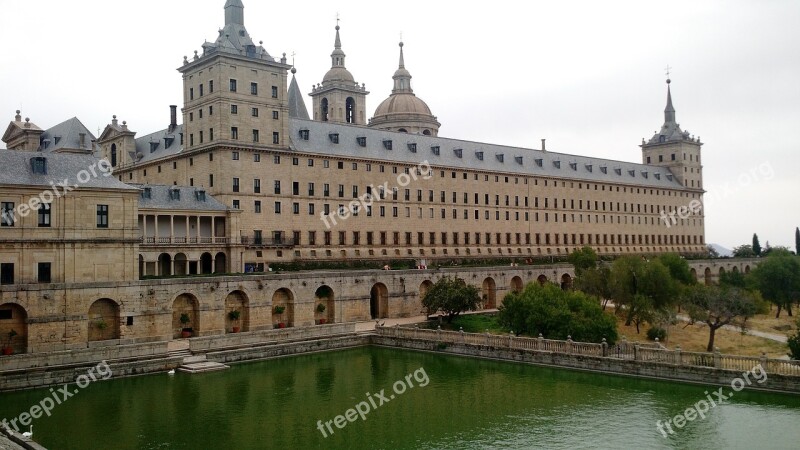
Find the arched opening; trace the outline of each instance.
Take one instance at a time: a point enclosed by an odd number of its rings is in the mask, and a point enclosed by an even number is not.
[[[722,266],[721,268],[720,266],[719,273],[720,278],[725,274],[725,270]]]
[[[19,354],[27,353],[28,331],[27,312],[22,306],[12,303],[0,304],[0,351],[2,351],[2,355]]]
[[[523,288],[523,283],[521,277],[517,276],[516,276],[512,278],[511,283],[511,290],[516,293],[522,292]]]
[[[428,136],[430,136],[431,135],[431,131],[427,129],[426,129],[423,131],[423,135]]]
[[[191,294],[185,293],[180,295],[174,300],[172,308],[173,312],[172,316],[173,338],[190,337],[198,334],[200,330],[199,313],[199,305],[197,299]]]
[[[405,128],[401,128],[397,130],[398,132],[403,133],[407,133],[407,130]]]
[[[229,293],[226,297],[225,302],[225,328],[226,332],[231,332],[236,333],[242,331],[249,331],[249,302],[248,298],[244,292],[238,290]]]
[[[116,168],[117,164],[117,148],[116,144],[112,144],[111,147],[110,157],[111,159],[111,166]]]
[[[186,255],[182,253],[177,253],[179,254],[175,255],[173,264],[174,268],[173,275],[187,275],[188,260]]]
[[[355,123],[356,119],[355,114],[356,105],[355,107],[355,100],[351,97],[346,98],[345,117],[346,123]]]
[[[704,281],[706,285],[711,285],[712,283],[712,276],[711,269],[707,267],[704,272]]]
[[[208,274],[212,273],[212,257],[210,253],[203,253],[200,258],[201,274]]]
[[[732,271],[734,274],[738,274],[739,272],[739,268],[736,266],[735,265],[732,269]]]
[[[751,273],[750,272],[750,266],[748,265],[746,265],[744,269],[744,273],[747,274]]]
[[[567,290],[571,288],[572,286],[572,278],[568,273],[567,275],[566,273],[562,275],[561,280],[561,289],[563,290]]]
[[[274,328],[282,328],[294,326],[294,297],[292,291],[286,288],[281,288],[274,292],[272,299],[272,321]]]
[[[322,98],[320,104],[320,120],[323,121],[328,121],[328,111],[329,111],[327,98]]]
[[[433,286],[433,283],[429,280],[425,280],[420,284],[419,291],[419,297],[420,307],[421,309],[422,301]],[[430,315],[431,311],[426,311],[427,315]]]
[[[315,292],[315,299],[314,310],[315,324],[335,323],[335,314],[334,291],[329,285],[322,285]]]
[[[493,309],[497,307],[496,302],[496,284],[493,278],[489,277],[484,280],[482,284],[482,297],[484,305],[484,309]]]
[[[215,260],[214,269],[214,273],[227,273],[226,260],[226,255],[222,252],[218,252],[215,257],[214,262]]]
[[[692,268],[690,269],[690,273],[691,275],[693,280],[696,282],[698,281],[697,274],[697,273],[696,269]]]
[[[159,276],[167,276],[172,275],[171,269],[172,265],[171,260],[171,256],[166,253],[161,253],[158,258]]]
[[[544,275],[542,273],[537,279],[538,283],[543,286],[548,282],[548,278]]]
[[[104,298],[96,301],[90,306],[88,314],[88,342],[119,339],[120,335],[120,320],[119,307],[117,303],[110,299]]]
[[[370,310],[371,318],[374,319],[384,318],[388,317],[388,288],[382,283],[377,283],[371,288],[370,295]]]

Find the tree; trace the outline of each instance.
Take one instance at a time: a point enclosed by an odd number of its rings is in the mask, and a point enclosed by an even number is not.
[[[667,268],[672,278],[676,281],[684,285],[691,285],[697,282],[691,274],[691,270],[686,259],[675,253],[668,253],[659,256],[657,260]]]
[[[795,244],[796,248],[795,251],[796,255],[800,256],[800,227],[796,227],[795,238]]]
[[[762,251],[757,234],[755,232],[752,239],[752,249],[756,256],[760,256]]]
[[[596,252],[590,246],[585,246],[580,249],[573,251],[567,258],[568,262],[575,267],[576,275],[580,275],[582,271],[596,267],[598,257]]]
[[[610,277],[610,269],[607,265],[603,264],[599,267],[594,267],[582,271],[576,277],[574,284],[575,288],[596,299],[602,306],[604,311],[608,302],[612,296],[609,283]]]
[[[789,357],[794,360],[800,360],[800,318],[797,322],[798,331],[787,339],[787,344],[790,350]]]
[[[715,334],[718,329],[729,324],[736,324],[743,325],[739,321],[743,321],[755,314],[756,310],[755,297],[749,292],[743,289],[726,285],[716,286],[695,285],[688,289],[683,299],[686,308],[692,321],[705,322],[709,327],[709,339],[706,351],[710,352],[714,351]]]
[[[541,333],[545,338],[562,340],[570,336],[576,341],[593,342],[601,342],[604,337],[610,345],[616,342],[617,336],[616,322],[612,316],[603,312],[598,303],[580,291],[565,291],[553,284],[540,285],[536,283],[530,283],[521,293],[509,293],[504,299],[503,304],[499,309],[498,322],[512,330],[517,334],[527,334],[535,336]]]
[[[707,245],[707,249],[708,257],[712,259],[718,258],[720,257],[718,251],[711,245]]]
[[[625,325],[630,326],[637,318],[640,323],[655,310],[661,310],[667,308],[675,303],[680,285],[672,278],[669,270],[659,260],[645,261],[638,257],[630,256],[625,256],[614,261],[611,269],[610,288],[618,314],[625,308]],[[644,296],[647,300],[636,297],[639,295]]]
[[[744,244],[737,247],[734,247],[732,251],[733,257],[742,258],[751,258],[757,256],[753,249],[753,246],[748,244]]]
[[[465,311],[473,311],[478,309],[481,300],[479,291],[477,287],[467,284],[463,279],[457,278],[453,279],[449,277],[445,277],[436,282],[428,291],[422,300],[422,305],[432,312],[441,311],[447,315],[446,322],[451,323],[454,317]]]
[[[776,250],[753,269],[751,275],[755,286],[761,293],[763,297],[778,306],[776,318],[780,316],[782,309],[786,309],[788,314],[792,316],[791,306],[800,294],[800,264],[797,257],[781,250]]]

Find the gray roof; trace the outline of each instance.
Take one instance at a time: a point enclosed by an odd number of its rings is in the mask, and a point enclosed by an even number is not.
[[[307,120],[310,119],[303,97],[303,95],[299,88],[298,84],[294,75],[296,69],[292,68],[292,79],[289,88],[288,93],[289,117],[294,118],[298,118]]]
[[[96,138],[81,122],[76,116],[44,131],[40,138],[40,151],[54,152],[70,150],[91,152],[93,150],[91,141]],[[83,147],[80,144],[80,136],[81,132],[85,134]]]
[[[131,154],[131,159],[137,163],[142,163],[175,155],[183,151],[183,145],[181,145],[181,135],[183,132],[183,124],[176,127],[171,133],[169,128],[148,134],[135,139],[135,143],[136,153],[142,156],[139,159],[136,154]]]
[[[537,175],[596,182],[621,183],[665,188],[684,189],[667,168],[655,166],[537,150],[421,135],[402,133],[328,122],[321,122],[291,118],[290,123],[291,149],[316,154],[377,160],[393,163],[419,164],[427,160],[432,167],[442,167],[490,171],[524,175]],[[309,140],[300,139],[300,130],[309,130]],[[339,143],[335,145],[328,136],[333,133],[338,134]],[[362,147],[356,142],[359,137],[366,137],[366,146]],[[384,141],[390,141],[392,149],[388,150]],[[411,144],[416,144],[416,153],[410,149]],[[438,155],[434,153],[434,148],[438,148]]]
[[[69,187],[131,190],[136,188],[122,182],[108,172],[103,172],[98,164],[99,159],[89,154],[57,153],[47,152],[32,152],[13,150],[0,150],[0,165],[5,169],[0,172],[0,185],[37,186],[49,188],[53,185],[57,186],[67,178]],[[47,174],[34,174],[31,160],[36,157],[45,157]],[[91,176],[91,170],[92,166],[97,176]],[[78,181],[89,178],[84,184]],[[59,192],[63,192],[64,188],[59,188]]]
[[[139,200],[139,208],[152,209],[175,210],[212,211],[226,211],[228,208],[209,194],[204,188],[181,186],[157,185],[146,184],[144,185],[131,185],[142,190]],[[170,190],[175,190],[179,191],[179,198],[170,197]],[[200,192],[205,193],[205,199],[197,195]],[[149,198],[144,192],[149,189]]]
[[[671,92],[669,85],[671,81],[667,79],[668,89],[667,104],[664,111],[665,117],[665,121],[661,128],[648,142],[648,144],[653,144],[679,142],[684,141],[696,143],[700,143],[699,136],[696,140],[688,131],[682,131],[676,120],[676,115],[674,107],[672,103]]]
[[[217,39],[213,42],[205,42],[202,46],[204,56],[219,52],[271,61],[275,61],[261,45],[256,46],[250,37],[244,25],[244,15],[243,11],[244,7],[240,0],[228,0],[224,6],[225,12],[225,24],[224,28],[220,29]]]

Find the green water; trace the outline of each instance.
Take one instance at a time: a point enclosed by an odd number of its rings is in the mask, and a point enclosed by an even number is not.
[[[34,439],[50,449],[313,449],[395,449],[660,448],[800,448],[800,397],[739,391],[729,402],[711,409],[704,420],[695,420],[665,439],[656,429],[656,421],[669,419],[705,397],[705,387],[592,374],[506,363],[381,348],[369,347],[236,365],[226,371],[199,375],[161,374],[92,383],[53,410],[53,415],[34,420]],[[0,394],[0,419],[15,417],[50,394],[49,389]],[[317,420],[328,421],[367,400],[366,393],[372,393],[377,408],[341,429],[332,423],[333,434],[325,438],[317,428]],[[384,389],[388,399],[396,381],[407,378],[415,386],[381,406],[374,394]]]

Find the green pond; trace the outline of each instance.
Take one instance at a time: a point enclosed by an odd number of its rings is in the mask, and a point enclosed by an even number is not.
[[[703,399],[715,388],[561,370],[519,364],[375,347],[365,347],[235,365],[227,371],[196,375],[161,374],[94,382],[82,389],[72,384],[70,390],[79,392],[53,409],[51,416],[34,420],[34,439],[49,449],[363,449],[401,449],[656,448],[800,448],[800,396],[757,393],[745,390],[691,422],[664,438],[655,423],[672,418]],[[0,419],[12,419],[53,394],[47,389],[0,394]],[[355,417],[357,404],[367,420]]]

